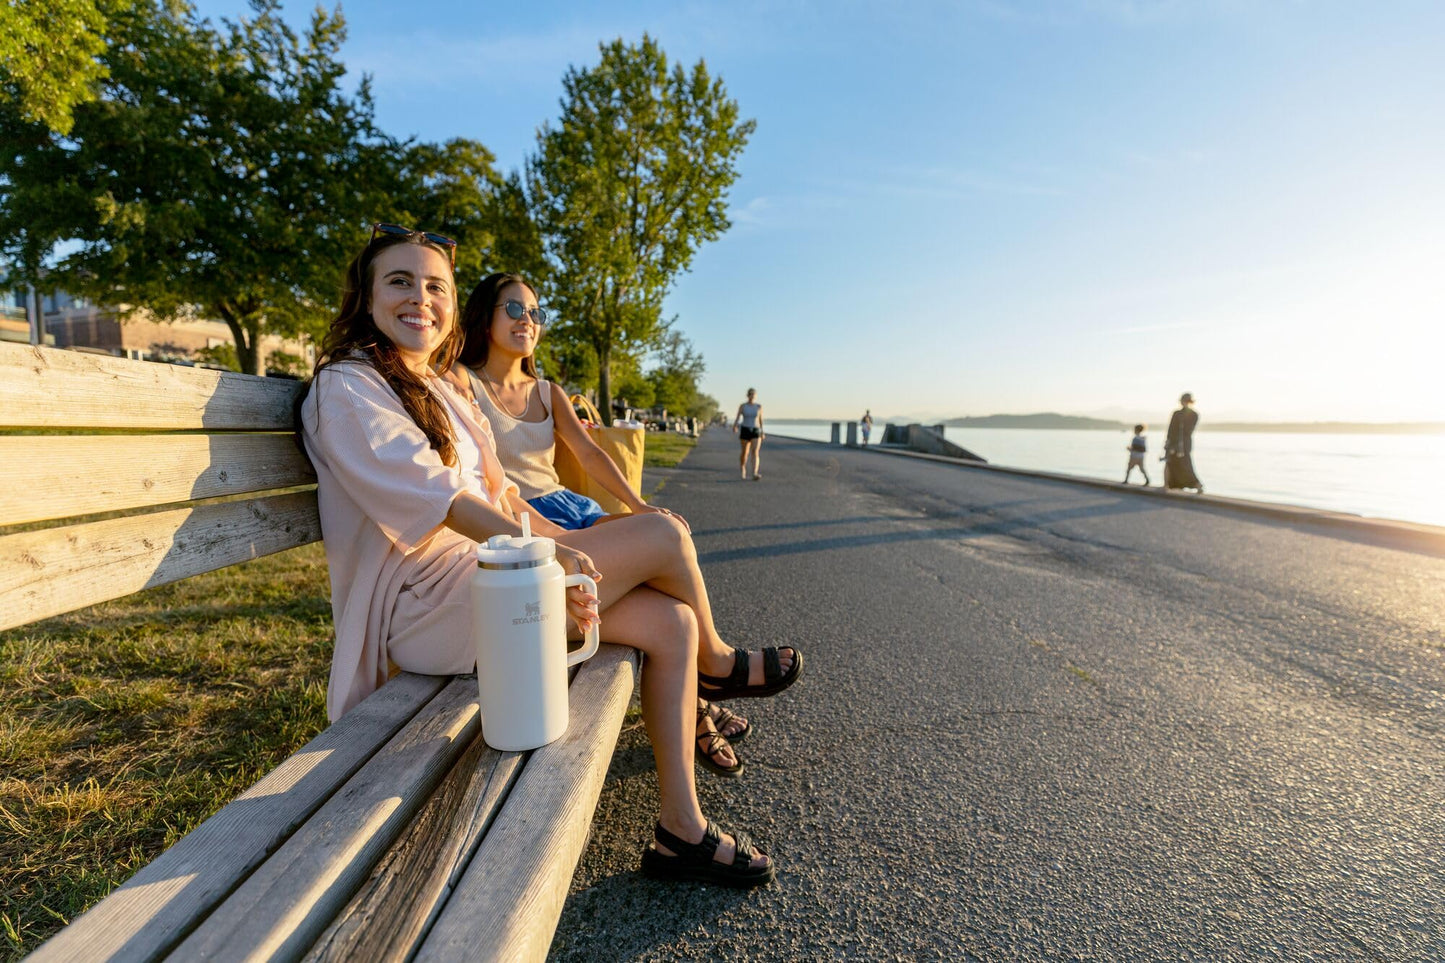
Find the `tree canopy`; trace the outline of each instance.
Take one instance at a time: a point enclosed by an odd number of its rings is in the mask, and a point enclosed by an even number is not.
[[[552,270],[552,303],[563,318],[558,333],[588,346],[596,360],[599,399],[611,399],[611,369],[615,353],[633,357],[657,345],[667,330],[660,313],[663,297],[703,243],[717,238],[727,229],[726,194],[737,175],[736,162],[755,126],[753,121],[740,119],[738,106],[701,60],[688,71],[679,65],[670,69],[664,51],[646,34],[638,45],[619,40],[600,46],[601,60],[595,67],[567,70],[559,122],[539,130],[537,154],[527,161],[527,183],[533,211]],[[602,414],[610,420],[610,405],[602,404]]]
[[[559,120],[540,129],[536,151],[522,170],[503,176],[485,145],[459,137],[437,144],[396,140],[376,127],[369,78],[344,89],[343,16],[318,8],[299,34],[282,19],[279,0],[252,0],[248,16],[212,24],[182,0],[15,0],[0,16],[0,127],[0,223],[0,253],[12,282],[78,294],[96,303],[165,320],[198,315],[227,323],[236,349],[215,354],[249,372],[263,372],[265,335],[320,337],[335,310],[345,265],[377,219],[445,233],[457,239],[457,284],[462,297],[482,276],[497,270],[519,271],[536,282],[556,318],[539,353],[550,377],[584,388],[596,386],[608,420],[614,381],[635,404],[654,395],[679,414],[695,404],[702,361],[661,316],[664,297],[702,245],[727,230],[726,199],[741,152],[754,128],[704,63],[672,66],[654,39],[602,44],[597,65],[567,70]],[[662,359],[654,371],[642,371],[648,357]]]
[[[108,73],[100,54],[105,50],[108,24],[112,16],[131,7],[131,0],[9,0],[0,11],[0,100],[13,105],[25,120],[38,123],[59,134],[70,133],[75,106],[95,98],[97,85]]]
[[[392,178],[394,144],[373,128],[371,99],[364,81],[354,98],[339,89],[344,67],[336,56],[345,33],[341,16],[316,11],[303,37],[282,21],[276,0],[257,0],[251,17],[215,28],[184,6],[143,1],[113,19],[111,42],[102,57],[108,74],[95,101],[77,106],[70,134],[62,138],[11,110],[0,112],[6,138],[21,146],[15,157],[0,157],[5,185],[0,200],[0,242],[32,283],[57,245],[67,241],[68,250],[51,264],[46,283],[107,303],[145,309],[165,319],[198,311],[224,321],[231,329],[243,370],[261,371],[260,336],[267,331],[290,335],[313,329],[331,309],[347,253],[364,238],[362,225],[350,221],[351,212],[373,208]]]

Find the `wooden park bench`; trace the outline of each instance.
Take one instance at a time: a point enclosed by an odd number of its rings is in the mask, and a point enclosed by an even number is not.
[[[607,645],[577,672],[571,688],[571,724],[563,739],[530,753],[498,752],[481,742],[475,679],[400,674],[35,951],[34,960],[267,959],[362,960],[541,959],[548,950],[634,686],[639,658],[633,649]],[[0,630],[320,540],[313,473],[290,435],[297,382],[0,343],[0,428],[30,430],[0,436],[0,524],[23,530],[0,537]]]

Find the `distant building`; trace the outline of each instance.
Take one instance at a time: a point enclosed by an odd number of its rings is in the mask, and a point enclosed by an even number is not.
[[[0,340],[28,343],[30,339],[29,313],[26,306],[27,294],[24,289],[0,289]],[[47,339],[46,344],[54,344],[53,339]]]
[[[46,345],[134,359],[178,363],[197,363],[201,350],[234,344],[229,328],[223,321],[198,319],[164,322],[147,319],[143,313],[121,321],[115,308],[98,306],[63,292],[40,295]],[[28,343],[30,339],[28,302],[34,301],[24,290],[0,290],[0,340]],[[299,359],[308,370],[315,360],[315,349],[311,344],[270,335],[262,340],[266,357],[279,351]]]

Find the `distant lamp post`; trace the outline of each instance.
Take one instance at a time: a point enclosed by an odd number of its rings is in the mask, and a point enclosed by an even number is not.
[[[45,324],[40,292],[32,285],[28,289],[28,296],[27,313],[29,317],[29,343],[36,346],[45,344]]]

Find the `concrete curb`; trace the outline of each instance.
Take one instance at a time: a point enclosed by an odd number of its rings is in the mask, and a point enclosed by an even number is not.
[[[1266,517],[1278,520],[1327,528],[1363,537],[1375,543],[1435,554],[1445,554],[1445,527],[1388,519],[1380,519],[1320,509],[1211,495],[1198,495],[1166,490],[1158,487],[1128,486],[1095,478],[994,465],[912,451],[892,446],[871,445],[850,450],[934,461],[974,470],[989,471],[1097,488],[1120,494],[1167,499],[1176,507],[1223,510]],[[825,447],[848,447],[818,440],[770,433],[769,437],[809,443]]]

